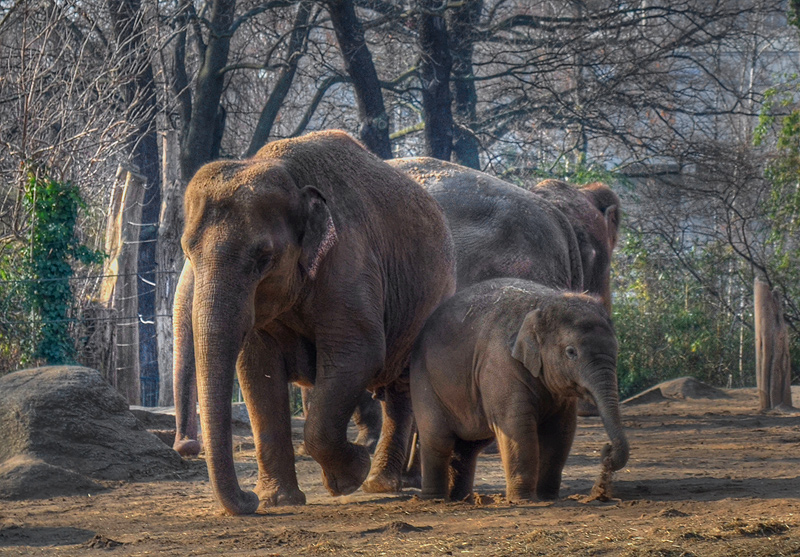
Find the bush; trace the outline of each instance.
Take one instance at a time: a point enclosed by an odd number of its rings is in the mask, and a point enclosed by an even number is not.
[[[627,227],[623,232],[614,265],[614,292],[613,315],[620,346],[618,373],[621,396],[625,398],[665,380],[683,376],[690,376],[715,386],[748,386],[754,384],[754,344],[752,324],[752,281],[743,281],[729,268],[717,269],[714,289],[700,285],[689,269],[702,269],[706,277],[715,273],[707,267],[719,261],[719,254],[710,255],[713,248],[707,246],[697,250],[687,249],[680,263],[660,245],[657,238],[644,236]]]

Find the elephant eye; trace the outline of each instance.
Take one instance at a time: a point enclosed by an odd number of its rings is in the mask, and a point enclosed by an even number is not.
[[[270,264],[274,254],[270,251],[264,251],[256,255],[254,259],[254,265],[253,269],[256,274],[260,274],[264,272]]]
[[[578,354],[577,350],[572,346],[567,346],[565,350],[565,353],[568,359],[573,360],[577,358]]]

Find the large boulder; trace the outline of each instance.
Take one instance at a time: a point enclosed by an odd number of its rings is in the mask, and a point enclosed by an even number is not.
[[[129,410],[127,402],[95,370],[74,366],[52,366],[19,371],[0,378],[0,498],[49,497],[90,491],[101,487],[104,480],[135,480],[158,476],[184,469],[183,461],[174,451],[145,429]]]

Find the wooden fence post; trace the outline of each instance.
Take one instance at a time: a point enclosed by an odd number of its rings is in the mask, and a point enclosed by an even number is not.
[[[110,337],[112,355],[108,358],[109,368],[106,373],[108,379],[131,405],[141,404],[141,394],[139,358],[137,279],[139,229],[144,191],[145,178],[134,171],[120,166],[112,196],[107,225],[105,250],[109,257],[104,267],[104,275],[99,302],[108,309],[111,329]]]
[[[760,279],[756,279],[754,285],[755,348],[756,358],[756,378],[761,410],[776,408],[792,408],[791,387],[791,370],[789,352],[788,328],[784,320],[781,297],[777,289],[771,291],[768,284]]]

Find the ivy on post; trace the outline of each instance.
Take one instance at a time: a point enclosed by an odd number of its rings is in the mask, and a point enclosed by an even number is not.
[[[30,240],[25,251],[26,265],[30,281],[27,293],[28,306],[35,324],[33,331],[32,359],[51,364],[75,363],[75,345],[70,333],[70,312],[73,302],[70,280],[73,275],[71,260],[87,264],[102,262],[103,254],[82,245],[75,232],[78,211],[85,206],[76,187],[72,183],[53,180],[36,169],[30,167],[24,197],[24,205],[31,218]]]

